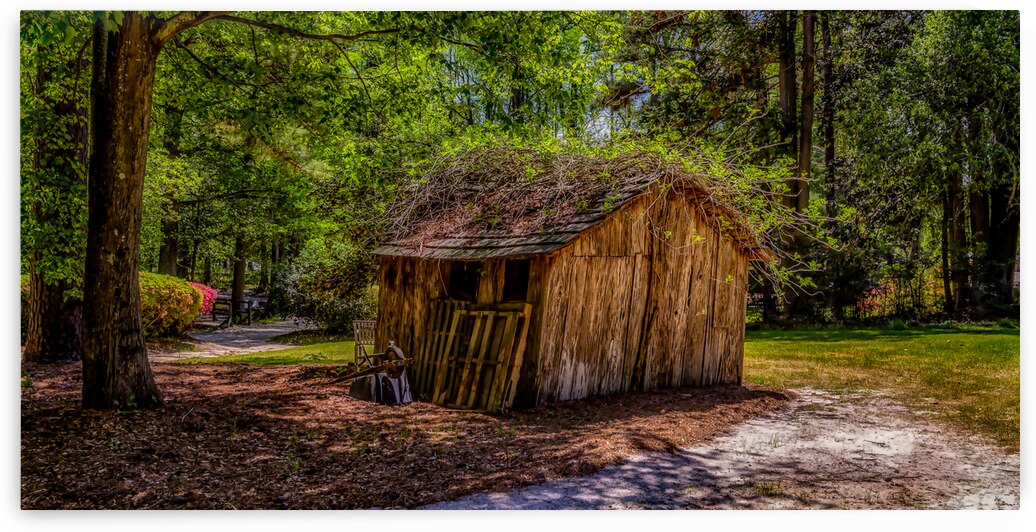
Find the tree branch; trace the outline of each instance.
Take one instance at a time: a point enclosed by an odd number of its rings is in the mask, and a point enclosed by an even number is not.
[[[172,38],[186,30],[201,24],[209,20],[222,16],[228,12],[212,11],[185,11],[177,14],[170,18],[159,22],[157,29],[155,31],[155,37],[161,47]]]
[[[285,26],[226,14],[222,14],[215,18],[228,21],[240,23],[269,30],[275,32],[294,36],[314,40],[320,40],[334,42],[352,42],[369,36],[391,34],[400,32],[400,28],[394,28],[379,30],[370,30],[351,35],[347,34],[316,34],[305,32]]]

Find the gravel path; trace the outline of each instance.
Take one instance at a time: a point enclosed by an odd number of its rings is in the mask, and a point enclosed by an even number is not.
[[[1009,454],[981,439],[956,433],[923,419],[924,413],[911,410],[878,393],[839,395],[816,390],[795,390],[799,396],[790,407],[745,423],[733,434],[674,454],[644,454],[590,476],[558,480],[507,493],[479,494],[426,507],[430,509],[506,509],[713,508],[717,509],[850,508],[1019,508],[1019,454]]]
[[[273,351],[287,349],[295,346],[286,344],[270,343],[269,339],[276,336],[310,328],[306,325],[291,319],[268,324],[257,324],[246,326],[234,326],[209,332],[190,333],[190,337],[199,342],[193,350],[176,352],[156,352],[150,356],[151,361],[166,362],[195,357],[209,357],[265,351]]]

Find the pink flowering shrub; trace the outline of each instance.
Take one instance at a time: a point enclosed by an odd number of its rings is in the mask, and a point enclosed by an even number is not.
[[[170,276],[144,272],[140,272],[140,282],[141,304],[144,329],[147,337],[174,335],[186,332],[197,318],[203,301],[203,294],[201,290],[178,278]]]
[[[216,289],[212,287],[198,283],[188,281],[188,284],[198,289],[202,295],[202,300],[199,313],[203,315],[211,312],[218,293]]]

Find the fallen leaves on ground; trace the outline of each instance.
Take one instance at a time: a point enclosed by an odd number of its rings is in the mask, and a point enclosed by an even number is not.
[[[99,412],[80,410],[81,364],[25,365],[22,387],[21,480],[23,509],[340,509],[382,507],[414,507],[484,491],[503,491],[567,476],[586,475],[640,452],[670,452],[726,433],[745,420],[787,404],[784,392],[753,385],[626,394],[543,406],[502,416],[447,409],[421,402],[398,406],[375,405],[346,396],[348,386],[305,367],[153,364],[154,375],[167,400],[164,407],[155,411]]]

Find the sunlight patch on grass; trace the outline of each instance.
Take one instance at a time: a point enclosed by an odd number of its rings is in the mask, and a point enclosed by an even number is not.
[[[779,387],[812,387],[840,391],[872,389],[888,392],[911,407],[936,411],[941,418],[964,428],[990,436],[1012,450],[1018,449],[1020,416],[1020,342],[1018,329],[981,327],[955,327],[951,328],[918,328],[899,331],[882,329],[791,331],[749,331],[746,338],[744,375],[746,380]]]
[[[178,361],[183,364],[247,364],[261,365],[324,364],[343,364],[354,361],[354,343],[350,341],[311,344],[277,351],[269,351],[213,357],[195,357]]]

